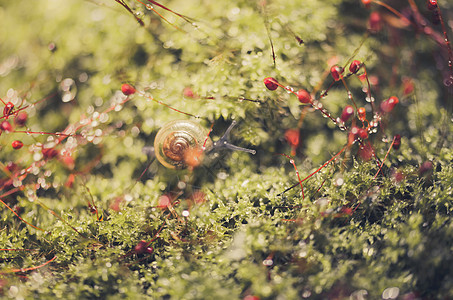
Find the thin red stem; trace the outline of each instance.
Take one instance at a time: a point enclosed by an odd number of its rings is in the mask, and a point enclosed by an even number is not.
[[[165,106],[170,109],[179,113],[199,119],[201,117],[185,112],[184,112],[173,107],[161,101],[156,99],[151,96],[148,95],[143,92],[139,92],[140,95],[149,99],[161,105]]]
[[[290,160],[290,162],[293,166],[296,172],[296,174],[298,178],[299,183],[301,187],[303,199],[304,199],[304,189],[302,184],[302,180],[301,180],[299,172],[295,163],[293,159],[289,156],[285,154],[279,154],[286,157]]]
[[[374,181],[380,172],[393,146],[396,139],[396,137],[394,137],[390,146],[383,160],[382,161],[378,170],[373,178]]]
[[[31,267],[27,268],[13,269],[1,272],[0,273],[0,274],[5,275],[3,274],[13,273],[26,272],[35,270],[43,267],[47,265],[53,261],[58,257],[54,256],[53,258],[46,262],[38,266]]]
[[[21,221],[30,226],[36,229],[41,231],[45,231],[44,229],[40,228],[29,223],[23,219],[9,206],[2,200],[0,198],[0,202],[5,206],[18,217]],[[2,198],[6,193],[1,196]]]

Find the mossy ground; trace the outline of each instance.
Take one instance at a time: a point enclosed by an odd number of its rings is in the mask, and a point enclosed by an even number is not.
[[[60,156],[50,159],[43,158],[41,145],[55,146],[56,136],[13,132],[1,134],[2,201],[43,232],[24,223],[2,204],[0,217],[0,298],[25,298],[238,299],[253,295],[261,299],[340,298],[367,299],[406,297],[430,299],[453,298],[452,222],[453,148],[451,113],[452,94],[442,82],[448,67],[443,44],[438,44],[428,35],[417,33],[379,5],[366,9],[359,0],[269,1],[227,1],[174,0],[161,3],[195,20],[196,26],[155,6],[175,27],[135,1],[126,2],[146,24],[142,28],[131,14],[114,1],[41,0],[29,2],[0,0],[0,97],[20,107],[41,101],[23,110],[28,113],[27,128],[22,130],[55,133],[82,121],[78,135],[63,140],[57,147]],[[275,154],[291,152],[284,138],[285,129],[296,128],[304,106],[282,89],[268,91],[262,81],[269,76],[298,89],[326,89],[331,80],[326,72],[334,62],[344,66],[354,53],[374,79],[372,90],[377,104],[391,96],[400,97],[400,102],[368,140],[384,166],[377,177],[377,162],[360,159],[356,143],[337,159],[304,183],[304,197],[299,187],[278,195],[298,180],[287,158]],[[220,136],[233,119],[239,122],[230,136],[235,143],[257,150],[257,154],[223,151],[192,172],[167,170],[154,160],[150,148],[158,129],[170,120],[188,118],[138,94],[88,125],[88,119],[126,99],[118,90],[126,82],[179,110],[199,116],[203,127],[214,123],[213,137]],[[301,143],[294,159],[303,179],[347,145],[348,135],[317,111],[309,111],[302,124]],[[344,106],[350,103],[344,87],[337,83],[321,103],[335,117],[340,115]],[[380,11],[385,27],[377,34],[366,35],[369,12]],[[359,106],[369,107],[357,76],[346,80]],[[453,4],[439,1],[445,19],[453,20]],[[138,253],[134,250],[141,240],[151,241],[152,253]],[[174,204],[170,210],[158,208],[159,198],[168,194]],[[400,150],[392,149],[384,160],[395,133],[403,136]],[[189,86],[199,98],[183,97],[183,90]],[[12,140],[21,140],[25,146],[17,151],[11,147]],[[415,1],[424,16],[429,17],[424,1]],[[415,90],[405,94],[403,85],[409,79]],[[408,4],[402,0],[395,9],[408,12]],[[269,36],[273,43],[276,57],[274,66]],[[91,212],[88,203],[97,205],[98,213]],[[13,171],[7,167],[10,161],[18,165]],[[26,270],[53,260],[48,264],[34,270]],[[34,166],[21,177],[19,171]],[[441,27],[433,25],[434,30],[442,34]]]

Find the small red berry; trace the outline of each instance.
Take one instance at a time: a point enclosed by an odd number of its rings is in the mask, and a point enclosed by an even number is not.
[[[278,82],[275,78],[271,77],[266,77],[263,81],[267,89],[271,90],[275,90],[279,87]]]
[[[138,254],[141,254],[145,252],[148,244],[148,242],[144,240],[142,240],[134,247],[134,251]]]
[[[15,124],[19,126],[24,126],[27,120],[28,116],[26,112],[19,112],[14,119]]]
[[[252,295],[248,295],[244,297],[243,300],[259,300],[261,299],[257,296]]]
[[[298,146],[300,142],[300,130],[298,129],[287,129],[285,133],[285,139],[287,142],[292,148],[291,155],[295,155],[296,153],[296,149]]]
[[[183,91],[183,96],[189,98],[195,99],[198,98],[198,95],[195,94],[191,87],[185,87]]]
[[[358,132],[358,136],[362,139],[364,139],[368,138],[368,131],[366,129],[360,128]]]
[[[395,182],[399,182],[403,181],[405,177],[403,173],[399,171],[393,171],[392,173],[393,179]]]
[[[9,132],[12,131],[12,126],[9,122],[5,120],[6,121],[4,121],[0,124],[0,128],[1,130]]]
[[[51,159],[57,156],[58,155],[58,151],[56,149],[52,148],[43,148],[42,151],[44,158],[49,159]]]
[[[335,65],[331,67],[330,72],[335,81],[337,81],[341,79],[342,74],[344,70],[344,69],[337,65]]]
[[[363,146],[360,146],[358,151],[358,155],[361,159],[365,161],[369,161],[374,155],[374,150],[370,143],[368,143]]]
[[[350,117],[354,115],[354,108],[352,106],[348,105],[343,110],[341,117],[340,116],[341,121],[345,123],[346,122],[350,119]]]
[[[366,129],[362,128],[361,128],[354,126],[353,128],[352,126],[350,133],[353,135],[354,139],[358,137],[362,138],[360,139],[364,139],[368,138],[368,131]]]
[[[299,129],[287,129],[285,133],[285,138],[289,145],[290,144],[292,146],[298,146],[300,141],[300,133]]]
[[[355,60],[350,64],[349,71],[354,74],[355,74],[360,68],[362,64],[360,61],[356,60]]]
[[[397,150],[400,148],[401,142],[401,135],[397,134],[394,137],[393,147],[396,151]]]
[[[311,95],[304,89],[299,89],[297,93],[298,100],[302,103],[310,103],[311,99]]]
[[[382,102],[380,106],[381,110],[385,113],[392,111],[395,106],[395,105],[399,103],[399,99],[397,97],[393,96],[388,99]]]
[[[424,176],[428,177],[432,172],[433,168],[433,163],[430,161],[424,161],[426,162],[422,163],[419,169],[419,174],[420,176]]]
[[[21,141],[17,140],[16,140],[12,142],[12,147],[17,150],[22,148],[23,147],[23,143]]]
[[[437,0],[428,0],[427,3],[428,8],[429,10],[433,10],[437,8]]]
[[[6,169],[11,172],[14,172],[18,167],[16,163],[12,162],[8,162],[6,165]]]
[[[11,102],[7,102],[4,108],[3,112],[3,116],[7,118],[8,118],[8,117],[11,113],[14,108],[14,104]]]
[[[370,14],[369,21],[369,28],[371,32],[375,33],[379,32],[382,28],[382,20],[381,15],[377,12],[373,12]]]
[[[126,84],[122,84],[121,88],[121,92],[122,91],[124,95],[128,96],[133,94],[137,91],[136,90],[132,85]]]
[[[358,107],[358,117],[360,121],[364,122],[366,119],[366,109],[364,107],[360,107],[359,109]]]
[[[413,81],[409,78],[403,78],[403,94],[406,96],[413,93],[414,89],[414,85]]]
[[[362,2],[365,6],[366,7],[368,8],[371,3],[372,0],[362,0]]]
[[[171,202],[171,198],[167,195],[163,195],[159,198],[158,203],[158,208],[162,209],[166,209],[172,206]]]

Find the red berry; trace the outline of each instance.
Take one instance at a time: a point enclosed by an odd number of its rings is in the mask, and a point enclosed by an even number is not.
[[[401,142],[401,135],[397,134],[394,137],[393,147],[396,151],[397,150],[400,148]]]
[[[366,109],[364,107],[360,107],[359,109],[358,107],[358,117],[360,121],[364,122],[366,119]]]
[[[358,136],[363,139],[369,138],[368,137],[368,133],[366,129],[360,128],[358,131]]]
[[[4,121],[0,124],[0,128],[1,130],[9,132],[12,131],[12,126],[9,122],[5,120],[6,121]]]
[[[302,89],[299,89],[297,93],[298,100],[302,103],[310,103],[311,99],[311,95],[306,90]]]
[[[21,141],[17,140],[16,140],[12,142],[12,147],[17,150],[22,148],[23,147],[23,143]]]
[[[248,295],[244,297],[243,300],[259,300],[261,299],[257,296],[252,295]]]
[[[300,133],[299,129],[288,129],[287,131],[286,129],[285,136],[284,134],[286,140],[291,146],[296,147],[299,145],[300,139]]]
[[[279,87],[278,82],[275,78],[271,77],[266,77],[263,81],[268,90],[275,90]]]
[[[381,110],[385,113],[392,111],[396,104],[400,103],[399,102],[398,98],[394,96],[393,96],[388,99],[382,102],[380,106]]]
[[[51,159],[57,156],[58,155],[58,151],[56,149],[52,148],[43,148],[42,151],[44,158],[49,159]]]
[[[159,199],[158,204],[158,208],[162,209],[166,209],[172,206],[171,202],[171,198],[167,195],[162,195]]]
[[[343,73],[344,69],[337,65],[335,65],[331,67],[330,72],[335,81],[337,81],[341,79],[341,74]]]
[[[433,10],[437,8],[437,0],[428,0],[427,3],[428,8],[429,10]]]
[[[368,8],[371,3],[371,0],[362,0],[362,2],[365,6],[366,7]]]
[[[426,161],[420,166],[419,171],[419,175],[422,176],[426,176],[431,174],[433,167],[433,163],[429,161]]]
[[[362,128],[361,128],[354,126],[353,128],[352,126],[350,133],[353,135],[354,139],[358,137],[362,138],[360,139],[364,139],[368,138],[368,131],[366,129]]]
[[[19,126],[24,126],[27,120],[28,116],[26,112],[19,112],[14,119],[15,124],[17,124]]]
[[[12,162],[8,162],[6,165],[6,169],[11,172],[14,172],[17,168],[18,167],[16,163]]]
[[[198,94],[197,96],[193,91],[191,87],[185,87],[183,91],[183,96],[189,98],[195,99],[198,98]]]
[[[122,84],[121,88],[121,92],[122,91],[124,95],[128,96],[133,94],[137,91],[136,90],[132,85],[126,84]]]
[[[370,14],[369,21],[369,27],[370,31],[374,33],[379,32],[382,28],[382,20],[380,14],[377,12],[373,12]]]
[[[356,60],[355,60],[350,64],[349,71],[354,74],[360,69],[360,68],[362,64],[360,61]]]
[[[14,104],[11,102],[7,102],[4,108],[3,112],[3,116],[7,118],[8,118],[8,117],[11,113],[14,108]]]
[[[370,143],[368,143],[363,146],[360,146],[358,151],[358,155],[361,159],[365,161],[369,161],[374,155],[374,150]]]
[[[343,110],[342,114],[340,118],[343,123],[347,122],[354,113],[354,108],[352,106],[348,105]]]
[[[410,94],[414,91],[414,85],[413,81],[409,78],[403,78],[403,94],[406,96]]]
[[[142,240],[134,247],[134,251],[138,254],[141,254],[145,252],[146,250],[146,248],[148,244],[149,243],[144,240]]]

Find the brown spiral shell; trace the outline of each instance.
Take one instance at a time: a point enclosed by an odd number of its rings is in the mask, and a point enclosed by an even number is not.
[[[202,148],[208,135],[207,130],[199,124],[193,121],[187,120],[175,120],[164,125],[158,132],[154,141],[154,145],[156,157],[162,165],[168,168],[177,169],[183,169],[191,165],[190,160],[193,153],[202,153]],[[206,145],[207,150],[212,146],[212,141],[208,138]]]

